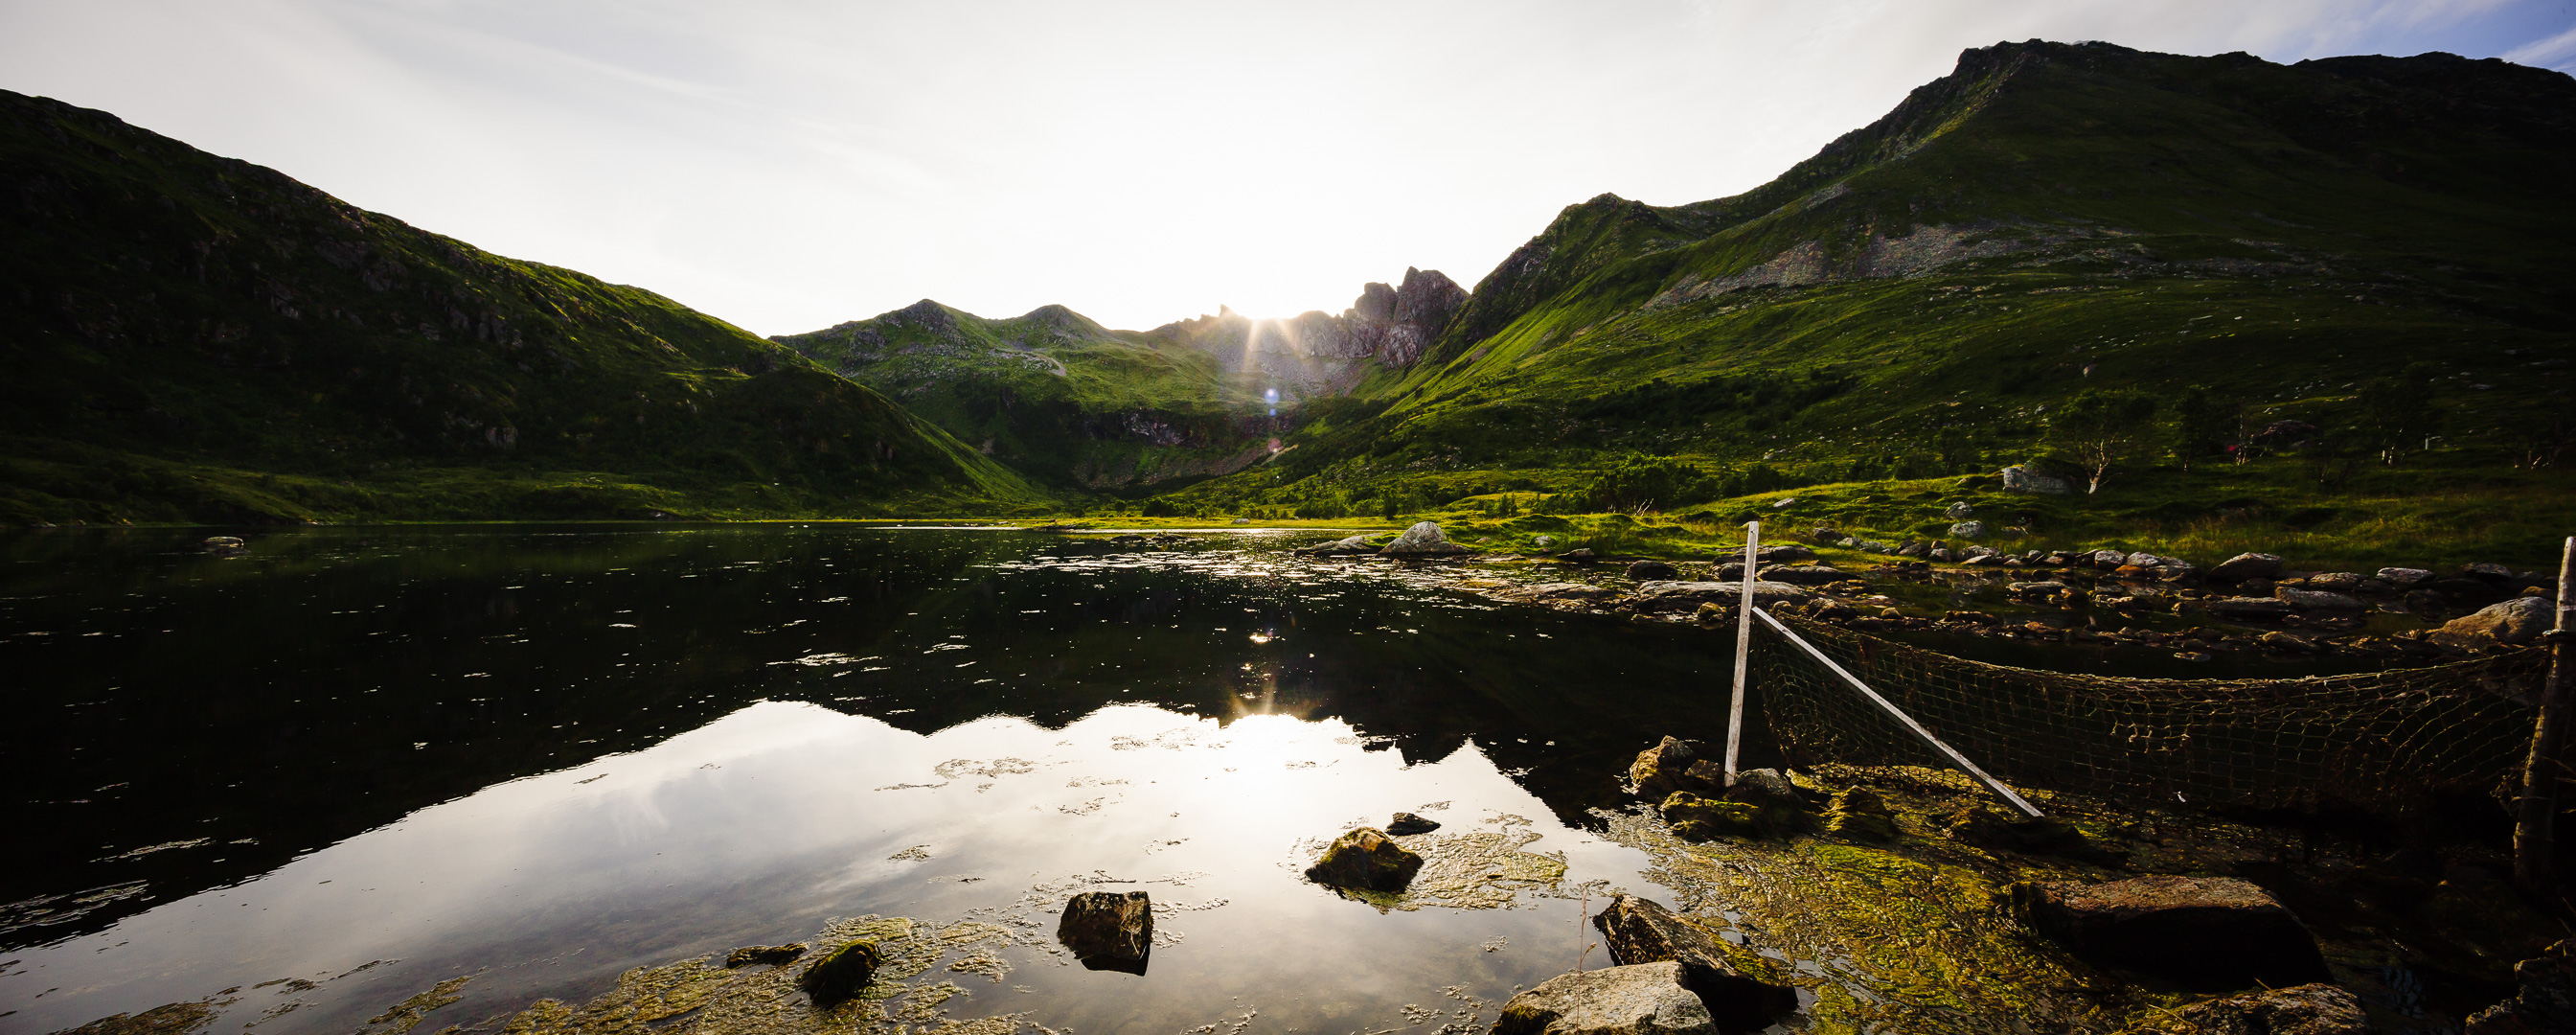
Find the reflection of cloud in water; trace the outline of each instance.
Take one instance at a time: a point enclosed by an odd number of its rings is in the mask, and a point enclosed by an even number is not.
[[[1635,883],[1640,856],[1572,829],[1522,818],[1552,814],[1469,743],[1443,759],[1407,765],[1398,752],[1370,751],[1344,722],[1247,713],[1227,723],[1143,705],[1107,706],[1058,730],[998,715],[924,735],[806,704],[759,703],[642,751],[486,788],[305,856],[250,882],[161,905],[97,934],[28,952],[0,985],[29,1030],[49,1030],[274,979],[339,973],[355,962],[398,958],[369,985],[305,991],[304,1027],[352,1030],[404,993],[477,969],[460,1002],[427,1018],[432,1028],[518,1010],[539,994],[594,996],[621,970],[810,936],[838,916],[976,917],[1014,932],[1009,949],[1040,961],[1051,955],[1054,916],[1071,890],[1150,890],[1161,913],[1186,913],[1148,979],[1119,986],[1079,967],[1023,967],[1013,978],[1041,994],[1008,1004],[1051,1026],[1195,1025],[1235,1005],[1263,1001],[1263,1021],[1298,1027],[1385,1027],[1398,1006],[1452,985],[1492,1001],[1562,970],[1576,948],[1575,903],[1548,894],[1567,877]],[[1361,909],[1280,865],[1353,824],[1446,805],[1484,819],[1418,837],[1429,862],[1418,896]],[[1483,952],[1477,946],[1503,936],[1536,952]]]

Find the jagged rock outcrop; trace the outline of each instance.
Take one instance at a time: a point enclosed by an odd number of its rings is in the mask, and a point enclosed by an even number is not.
[[[1255,373],[1278,380],[1285,394],[1303,396],[1339,394],[1358,382],[1370,361],[1386,366],[1409,366],[1418,360],[1467,303],[1468,292],[1442,273],[1409,268],[1400,285],[1370,282],[1351,306],[1338,316],[1315,310],[1285,319],[1252,319],[1223,306],[1216,315],[1167,324],[1149,333],[1194,347],[1214,357],[1230,371]]]

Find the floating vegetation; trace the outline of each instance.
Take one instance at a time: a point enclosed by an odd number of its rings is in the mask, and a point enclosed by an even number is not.
[[[834,948],[862,941],[875,943],[882,957],[868,985],[844,1001],[821,1011],[797,986],[802,966],[724,969],[712,955],[625,972],[612,990],[579,1007],[542,999],[506,1022],[504,1035],[597,1035],[682,1024],[703,1035],[827,1035],[876,1031],[891,1023],[951,1035],[1007,1035],[1024,1021],[1019,1013],[956,1021],[946,1015],[951,1002],[972,993],[950,980],[920,980],[948,960],[944,973],[978,974],[998,984],[1012,969],[995,951],[1015,940],[1013,932],[994,924],[966,921],[935,928],[912,919],[871,916],[832,922],[808,942]]]
[[[1542,854],[1519,851],[1542,836],[1533,830],[1508,828],[1502,832],[1481,831],[1450,834],[1433,833],[1393,837],[1388,839],[1423,858],[1423,865],[1403,891],[1385,892],[1335,887],[1344,896],[1368,903],[1384,911],[1414,911],[1429,906],[1463,909],[1508,908],[1522,891],[1556,892],[1568,868],[1562,852]]]

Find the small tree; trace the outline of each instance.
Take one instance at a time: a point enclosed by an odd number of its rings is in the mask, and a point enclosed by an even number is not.
[[[2114,467],[2142,451],[2152,431],[2157,402],[2149,395],[2132,390],[2087,389],[2070,400],[2050,422],[2050,433],[2076,456],[2089,473],[2088,494],[2096,492]]]

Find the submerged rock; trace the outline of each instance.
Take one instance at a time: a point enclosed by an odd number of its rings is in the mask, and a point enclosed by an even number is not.
[[[775,946],[747,946],[734,949],[726,958],[724,965],[727,969],[751,965],[784,965],[808,952],[808,945],[801,943]]]
[[[1391,836],[1406,836],[1433,832],[1440,828],[1440,823],[1409,812],[1396,812],[1384,830]]]
[[[1709,798],[1687,791],[1674,791],[1660,804],[1659,811],[1676,835],[1690,841],[1706,841],[1722,837],[1750,838],[1764,836],[1763,810],[1755,805]]]
[[[2268,989],[2197,1003],[2147,1022],[2140,1031],[2168,1035],[2363,1035],[2367,1030],[2365,1012],[2357,996],[2333,984],[2313,983],[2285,988]]]
[[[1516,995],[1505,1004],[1491,1032],[1496,1035],[1714,1035],[1718,1028],[1700,996],[1684,985],[1684,967],[1678,962],[1661,962],[1566,973]]]
[[[1445,556],[1472,552],[1448,541],[1437,524],[1429,521],[1417,522],[1378,552],[1388,556]]]
[[[869,941],[854,941],[841,946],[807,969],[799,980],[799,985],[819,1007],[826,1010],[856,995],[867,987],[884,958],[877,945]]]
[[[2048,817],[2031,817],[1985,805],[1973,805],[1951,814],[1944,822],[1948,835],[1956,840],[1986,848],[2011,851],[2026,854],[2078,859],[2096,858],[2101,853],[2075,826],[2062,820]]]
[[[2314,938],[2287,909],[2255,885],[2238,879],[2151,876],[2098,884],[2067,882],[2022,882],[2008,889],[2016,913],[2034,930],[2089,960],[2167,977],[2199,990],[2238,989],[2258,984],[2280,987],[2330,979]]]
[[[2543,597],[2530,596],[2491,605],[2471,614],[2449,621],[2427,638],[2438,645],[2463,648],[2502,645],[2520,645],[2532,642],[2544,631],[2552,628],[2555,618],[2553,602]]]
[[[1856,840],[1882,842],[1895,840],[1901,832],[1895,823],[1892,812],[1877,791],[1855,787],[1838,792],[1825,816],[1825,828],[1829,833]]]
[[[1068,901],[1060,920],[1057,937],[1087,969],[1116,971],[1140,975],[1146,972],[1152,937],[1152,911],[1149,895],[1143,891],[1121,893],[1091,892],[1075,895]]]
[[[1384,832],[1371,828],[1360,828],[1341,836],[1328,847],[1316,864],[1304,872],[1314,882],[1336,887],[1383,892],[1403,891],[1423,865],[1422,857],[1393,842]]]
[[[1591,921],[1603,936],[1605,946],[1615,964],[1628,965],[1674,962],[1683,965],[1682,985],[1698,995],[1718,1025],[1727,1030],[1759,1029],[1774,1016],[1796,1008],[1795,990],[1746,972],[1742,967],[1760,965],[1758,957],[1740,966],[1708,933],[1653,901],[1620,893]]]

